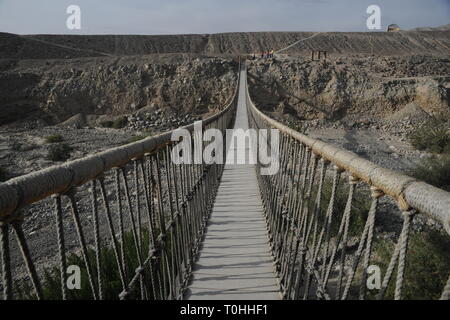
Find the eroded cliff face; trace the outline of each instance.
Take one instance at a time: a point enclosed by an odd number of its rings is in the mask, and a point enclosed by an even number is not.
[[[295,119],[302,120],[322,119],[337,120],[354,117],[387,118],[412,103],[431,115],[449,111],[450,84],[450,61],[448,57],[378,57],[356,58],[338,58],[325,61],[312,61],[302,58],[285,58],[270,60],[255,60],[249,67],[252,97],[264,110]]]
[[[188,113],[199,115],[218,110],[225,105],[232,95],[236,84],[237,64],[232,59],[214,58],[186,55],[154,56],[114,58],[85,58],[81,59],[2,61],[0,76],[0,125],[10,124],[15,122],[34,121],[43,124],[56,124],[64,121],[77,114],[98,117],[103,115],[112,116],[133,113],[146,106],[149,112],[168,109],[174,113]]]

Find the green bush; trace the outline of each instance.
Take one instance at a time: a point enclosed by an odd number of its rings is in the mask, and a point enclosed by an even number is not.
[[[439,299],[450,273],[450,238],[447,234],[428,228],[424,231],[411,233],[406,260],[402,298],[409,300],[434,300]],[[374,250],[374,258],[372,262],[380,267],[384,276],[392,254],[395,244],[388,240],[380,240],[375,243]],[[395,287],[396,275],[395,271],[391,280],[385,295],[385,299],[393,299]]]
[[[108,121],[104,121],[100,122],[100,125],[105,128],[112,128],[113,124],[113,121],[107,120]]]
[[[128,121],[127,117],[123,116],[121,116],[113,121],[112,128],[119,129],[123,128],[127,125]]]
[[[48,136],[45,138],[47,143],[58,143],[63,141],[64,140],[62,136],[58,134],[56,134]]]
[[[16,141],[14,141],[11,145],[11,147],[10,145],[11,150],[16,151],[16,152],[23,151],[23,146],[20,142]]]
[[[134,142],[140,141],[154,134],[150,131],[144,131],[142,134],[133,136],[126,140],[127,141],[123,144],[133,143]]]
[[[8,175],[5,169],[1,167],[0,168],[0,182],[3,182],[7,180],[8,179],[7,177]]]
[[[294,130],[300,133],[304,134],[306,133],[306,129],[302,123],[301,122],[293,121],[292,122],[288,122],[288,124],[287,124],[289,128]]]
[[[52,161],[63,162],[69,159],[73,150],[73,148],[68,145],[64,143],[60,144],[55,144],[51,145],[48,149],[47,159]]]
[[[418,179],[426,182],[434,186],[445,190],[450,192],[450,155],[444,155],[440,156],[434,156],[425,160],[415,168],[409,170],[408,174]]]
[[[349,234],[351,236],[359,236],[364,228],[367,218],[371,203],[371,199],[369,191],[361,186],[357,185],[354,192],[350,217]],[[341,178],[336,192],[331,227],[331,233],[334,235],[338,233],[339,228],[348,198],[349,184]],[[326,178],[323,185],[321,204],[321,214],[319,217],[320,225],[323,225],[327,209],[328,209],[329,203],[331,197],[333,182],[331,178]],[[311,201],[314,204],[317,194],[317,189],[313,189]]]
[[[113,248],[106,245],[100,248],[101,266],[101,272],[104,298],[107,300],[119,300],[119,295],[122,291],[122,286],[117,266],[115,254]],[[81,290],[68,290],[69,295],[68,299],[81,300],[89,300],[93,298],[85,264],[82,256],[75,254],[70,254],[67,259],[67,265],[76,265],[80,267],[81,275]],[[42,283],[44,299],[49,300],[62,300],[60,271],[58,267],[44,269]],[[139,266],[136,249],[134,244],[133,235],[130,231],[124,234],[124,245],[125,259],[127,268],[126,272],[127,284],[135,273],[136,268]],[[21,280],[17,285],[17,297],[21,300],[30,300],[37,299],[29,281]],[[149,251],[149,233],[147,229],[143,229],[141,242],[142,244],[143,259],[145,259]],[[88,253],[92,271],[96,280],[97,270],[95,263],[95,251],[89,248]],[[139,280],[131,292],[130,299],[135,299],[139,297]],[[153,289],[149,283],[150,297],[153,297]],[[149,275],[149,268],[145,268],[146,275]],[[156,287],[159,283],[155,283],[155,291],[159,292]],[[98,283],[94,280],[96,289]]]
[[[450,153],[450,136],[449,125],[446,120],[438,119],[433,119],[426,122],[421,126],[417,128],[413,131],[409,133],[408,138],[413,147],[417,149],[434,153]]]
[[[112,121],[113,120],[107,120],[100,122],[100,125],[105,128],[110,128],[119,129],[123,128],[127,125],[128,121],[127,117],[125,116],[121,116]]]
[[[136,142],[142,140],[146,138],[148,136],[142,135],[137,135],[135,136],[134,136],[126,140],[125,144]]]

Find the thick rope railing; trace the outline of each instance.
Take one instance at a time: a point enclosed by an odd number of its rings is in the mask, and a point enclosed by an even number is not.
[[[190,278],[191,271],[198,252],[221,177],[224,165],[219,163],[176,163],[172,158],[182,141],[171,141],[172,131],[77,160],[22,176],[0,184],[0,237],[2,269],[0,287],[3,299],[118,299],[182,299]],[[54,210],[53,221],[47,221],[51,228],[49,235],[54,254],[47,265],[40,262],[30,249],[33,243],[25,234],[22,226],[30,207],[37,204],[42,205],[46,211]],[[233,97],[224,110],[202,121],[202,129],[218,129],[224,136],[234,120],[237,104],[238,80]],[[84,290],[69,287],[70,269],[75,261],[82,261],[74,266],[80,268]],[[59,285],[57,293],[48,282],[49,273]],[[26,267],[21,268],[16,259],[20,250]],[[193,140],[190,150],[192,159],[195,151],[203,153],[204,149],[196,150]],[[11,243],[11,229],[16,234],[17,246]],[[194,124],[182,128],[194,133]],[[53,198],[53,204],[44,200]]]
[[[387,291],[391,283],[392,298],[401,300],[404,283],[410,229],[415,214],[427,215],[440,223],[450,235],[450,193],[394,171],[383,168],[353,153],[300,133],[267,116],[257,108],[251,99],[247,83],[246,93],[250,127],[257,129],[268,129],[267,140],[259,139],[258,144],[271,144],[271,129],[277,129],[280,135],[278,153],[280,163],[278,173],[271,175],[261,175],[262,164],[257,163],[256,170],[265,212],[269,237],[282,293],[285,299],[347,299],[386,298]],[[403,225],[377,295],[367,289],[368,273],[373,257],[376,219],[379,215],[381,201],[396,204],[403,217]],[[366,200],[371,204],[367,209],[364,224],[359,230],[355,231],[354,201]],[[337,193],[347,193],[347,200],[341,207],[337,206]],[[441,299],[449,299],[448,282],[442,293]],[[392,285],[391,280],[397,265],[395,281]],[[364,195],[364,189],[370,189],[369,195]]]

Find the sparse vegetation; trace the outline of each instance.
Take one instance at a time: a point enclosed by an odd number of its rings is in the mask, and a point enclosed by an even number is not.
[[[55,134],[53,135],[47,136],[45,139],[47,143],[59,143],[65,140],[64,139],[60,134]]]
[[[450,192],[450,154],[445,154],[447,155],[434,156],[425,160],[420,164],[416,167],[410,170],[408,174],[418,179],[426,182],[434,186],[445,190]]]
[[[107,120],[105,121],[100,122],[100,125],[105,128],[112,128],[113,124],[113,121]]]
[[[7,177],[8,175],[5,169],[1,167],[0,168],[0,182],[3,182],[7,180]]]
[[[136,142],[144,139],[152,135],[152,133],[150,132],[145,132],[142,134],[133,136],[130,138],[126,140],[125,144]]]
[[[21,143],[17,141],[14,141],[11,145],[10,147],[12,151],[14,151],[18,152],[23,150],[23,147]]]
[[[403,289],[403,299],[439,299],[449,275],[450,265],[450,237],[445,233],[427,226],[420,232],[412,232],[408,249],[404,284]],[[360,236],[370,208],[371,199],[368,191],[358,186],[355,191],[349,232],[350,236]],[[387,237],[377,237],[374,244],[371,263],[380,266],[384,276],[394,250],[395,243]],[[442,166],[437,170],[432,168],[421,171],[424,181],[428,175],[428,182],[440,187],[449,186],[449,175],[450,162],[448,157],[432,158]],[[331,227],[332,235],[337,233],[348,195],[348,187],[340,183],[337,190],[335,201],[333,220]],[[329,178],[325,181],[322,195],[321,212],[326,212],[332,189],[332,182]],[[395,272],[384,299],[393,299],[396,278],[395,280]],[[357,296],[358,286],[351,286],[351,296]],[[368,299],[376,299],[377,290],[368,293]],[[361,270],[358,270],[353,283],[358,283]]]
[[[353,198],[352,205],[349,229],[350,236],[359,236],[363,230],[371,203],[371,199],[369,191],[361,186],[356,186]],[[341,178],[341,183],[338,184],[334,205],[333,216],[331,227],[332,234],[337,234],[345,208],[348,196],[349,189],[348,184],[343,184]],[[322,193],[321,208],[322,215],[318,217],[323,220],[330,201],[332,188],[332,178],[327,178],[324,182]],[[313,190],[313,195],[311,199],[314,202],[316,198],[317,192]]]
[[[137,135],[135,136],[134,136],[126,140],[125,144],[136,142],[142,140],[146,138],[148,136],[142,135]]]
[[[128,121],[127,117],[123,116],[121,116],[113,121],[112,128],[116,129],[120,129],[125,127],[127,125]]]
[[[413,147],[417,149],[434,153],[450,153],[450,131],[449,124],[445,119],[444,115],[442,118],[434,118],[426,122],[421,126],[410,132],[408,138]]]
[[[3,86],[5,99],[0,118],[9,117],[23,133],[13,131],[2,143],[6,144],[17,138],[18,146],[5,148],[15,151],[1,159],[0,180],[49,165],[40,161],[46,156],[53,161],[65,161],[71,158],[73,145],[83,154],[91,153],[120,144],[140,141],[148,136],[145,132],[131,132],[151,125],[155,132],[190,121],[198,114],[214,112],[229,99],[235,85],[236,62],[219,53],[245,47],[266,49],[284,47],[291,39],[305,37],[300,34],[270,34],[260,33],[213,36],[195,36],[191,42],[184,36],[147,38],[122,36],[119,40],[125,58],[117,59],[113,44],[117,37],[108,36],[100,42],[92,38],[46,36],[42,38],[81,49],[77,51],[59,48],[34,41],[25,43],[24,50],[4,50],[6,56],[0,64],[6,72],[2,77],[9,85]],[[249,64],[249,80],[261,79],[264,86],[250,85],[256,104],[266,111],[274,110],[278,119],[301,119],[297,122],[283,121],[291,128],[302,133],[307,130],[334,145],[339,145],[379,164],[397,170],[418,159],[421,153],[411,153],[397,138],[403,142],[405,130],[423,115],[418,105],[427,102],[423,112],[441,109],[448,101],[444,76],[448,74],[448,56],[446,33],[429,31],[428,39],[413,31],[406,37],[388,35],[388,41],[373,40],[372,55],[365,54],[370,37],[330,33],[313,39],[315,47],[339,52],[326,61],[310,61],[310,51],[299,45],[289,50],[290,57],[268,61],[257,59]],[[447,236],[433,230],[430,234],[412,232],[407,259],[405,298],[438,298],[450,269],[449,245]],[[61,299],[60,271],[57,266],[57,251],[41,249],[50,243],[56,247],[55,237],[47,227],[47,201],[39,201],[26,219],[27,239],[43,286],[45,299]],[[103,217],[107,201],[111,201],[111,213],[116,216],[121,213],[116,207],[117,197],[131,197],[133,207],[125,211],[135,215],[146,209],[140,196],[150,196],[151,211],[163,206],[162,219],[167,218],[175,201],[180,216],[192,192],[182,192],[180,209],[178,199],[169,199],[166,165],[161,167],[162,186],[155,186],[152,172],[147,172],[150,191],[137,187],[129,176],[130,190],[115,190],[113,185],[108,187],[106,202],[98,198],[99,212]],[[393,238],[401,224],[400,212],[385,196],[377,213],[371,264],[379,265],[384,275],[395,245]],[[407,137],[415,148],[437,154],[450,155],[448,123],[442,120],[438,126],[429,123],[415,130]],[[371,202],[367,184],[359,183],[353,199],[346,265],[343,272],[351,265]],[[114,253],[105,225],[102,224],[101,275],[106,299],[117,299],[122,287]],[[434,157],[424,161],[409,174],[450,192],[450,157]],[[69,299],[93,299],[84,261],[80,254],[76,230],[71,225],[65,225],[68,265],[80,265],[82,279],[81,290],[69,290]],[[330,250],[336,248],[336,236],[347,200],[349,185],[344,176],[339,183],[335,200],[330,235],[324,235],[323,243],[330,241]],[[92,248],[92,222],[90,201],[91,195],[87,186],[76,195],[88,243],[92,273],[96,279],[95,252]],[[32,287],[15,240],[11,239],[13,248],[11,266],[14,278],[23,276],[16,298],[34,299]],[[138,264],[132,234],[126,233],[124,244],[127,284],[135,273]],[[76,112],[82,113],[64,124],[71,127],[93,122],[99,117],[98,126],[111,129],[69,131],[45,127]],[[316,217],[310,209],[307,223],[317,217],[322,227],[331,195],[330,167],[322,193],[320,212]],[[46,132],[41,137],[57,132],[64,134],[42,146],[34,137],[38,132]],[[13,49],[27,39],[5,34],[7,49],[10,37]],[[150,252],[148,234],[143,233],[142,250],[144,257]],[[318,185],[314,182],[311,197],[304,201],[313,209]],[[174,261],[170,255],[162,266],[174,271]],[[335,274],[330,274],[329,294],[334,293]],[[386,297],[392,299],[395,280],[395,272]],[[161,266],[161,258],[150,259],[157,271]],[[112,53],[112,57],[92,58],[99,52]],[[22,151],[35,142],[37,151],[28,153]],[[304,268],[316,268],[308,255]],[[331,261],[320,254],[317,266]],[[300,250],[310,249],[311,242],[301,243]],[[106,186],[114,183],[112,175],[106,175]],[[378,218],[384,214],[397,217],[384,221]],[[171,42],[170,50],[180,54],[163,54]],[[312,295],[323,288],[313,285],[311,289]],[[148,103],[149,117],[140,107]],[[296,169],[295,164],[288,162],[287,171]],[[36,65],[30,61],[19,63],[23,59],[36,58]],[[282,172],[280,182],[291,180]],[[405,103],[417,105],[417,109],[404,107]],[[287,182],[285,196],[292,195]],[[297,201],[303,190],[291,196]],[[188,219],[185,228],[195,227]],[[153,198],[156,191],[163,193],[161,197]],[[430,40],[444,45],[430,46]],[[195,182],[188,171],[188,183]],[[394,155],[387,147],[392,142]],[[130,298],[138,297],[139,292],[133,292]],[[120,112],[135,114],[128,118]],[[338,249],[336,259],[340,258],[342,251]],[[280,214],[284,214],[284,206],[280,205]],[[200,54],[194,57],[184,51]],[[309,234],[319,236],[320,230]],[[50,61],[44,65],[40,58]],[[150,42],[152,46],[138,45]],[[393,43],[399,37],[400,44]]]
[[[122,287],[115,257],[114,250],[109,246],[104,245],[100,250],[102,279],[104,298],[107,300],[119,300],[119,295],[122,291]],[[68,265],[76,265],[80,267],[81,275],[81,290],[69,290],[69,299],[82,300],[89,300],[93,298],[85,264],[82,256],[75,254],[68,255]],[[43,292],[45,300],[62,300],[61,292],[60,271],[57,267],[44,269],[42,283]],[[124,247],[126,266],[127,281],[129,282],[139,264],[132,233],[127,231],[124,236]],[[17,298],[21,300],[32,300],[36,299],[34,292],[29,281],[21,280],[17,285]],[[149,252],[149,231],[143,228],[142,235],[142,251],[144,255]],[[98,273],[94,264],[95,258],[95,251],[90,248],[88,253],[94,275]],[[138,297],[138,290],[139,284],[136,286],[131,294],[131,299]],[[149,293],[151,296],[153,291],[149,283]],[[147,267],[145,271],[148,277],[149,275]]]
[[[306,133],[306,129],[303,124],[299,121],[289,121],[287,124],[288,127],[300,133],[304,134]]]
[[[449,276],[450,264],[450,237],[446,234],[428,227],[425,231],[411,233],[406,262],[403,291],[403,299],[424,300],[432,300],[439,299],[446,282]],[[379,265],[384,276],[395,245],[392,241],[386,240],[380,240],[375,243],[373,263]],[[392,299],[394,294],[396,273],[395,272],[386,293],[385,299]]]
[[[73,150],[73,148],[69,146],[70,145],[63,143],[59,143],[61,144],[52,144],[48,149],[47,159],[52,161],[63,162],[69,159]]]
[[[100,122],[100,125],[105,128],[110,128],[119,129],[123,128],[127,125],[128,121],[128,120],[126,116],[121,116],[113,120],[107,120]]]

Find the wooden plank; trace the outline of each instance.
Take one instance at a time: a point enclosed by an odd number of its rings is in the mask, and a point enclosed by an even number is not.
[[[208,299],[219,300],[243,300],[247,299],[264,300],[280,299],[279,289],[273,267],[273,259],[270,252],[266,227],[263,215],[263,209],[254,165],[250,164],[239,165],[228,163],[225,168],[201,253],[200,257],[194,269],[192,283],[185,298],[195,300],[204,300]],[[245,102],[245,71],[241,75],[241,80],[237,114],[235,129],[248,129],[248,124],[247,112]],[[238,149],[238,158],[244,153],[250,152],[250,146]]]

